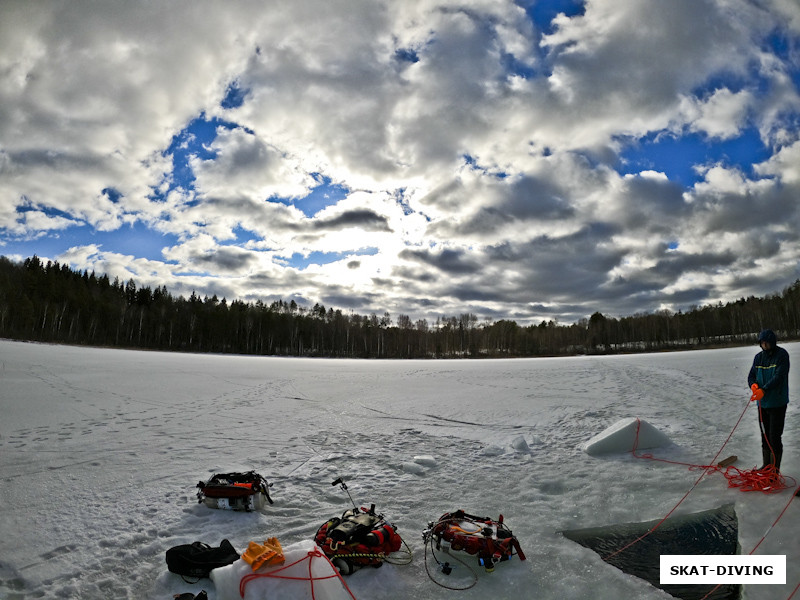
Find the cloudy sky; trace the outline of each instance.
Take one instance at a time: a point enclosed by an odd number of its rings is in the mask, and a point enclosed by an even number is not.
[[[0,5],[0,253],[18,261],[32,255],[149,286],[165,285],[174,295],[198,294],[250,301],[283,299],[368,314],[408,315],[414,320],[473,313],[481,319],[571,323],[598,311],[613,317],[777,293],[800,277],[800,4],[795,0],[423,0],[167,1],[1,0]]]

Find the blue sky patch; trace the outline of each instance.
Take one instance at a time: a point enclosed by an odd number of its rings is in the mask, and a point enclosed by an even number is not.
[[[177,236],[156,231],[138,221],[133,226],[125,225],[114,231],[99,231],[86,224],[67,228],[33,240],[24,240],[10,241],[0,247],[2,254],[18,254],[24,256],[36,255],[55,259],[70,248],[96,244],[104,251],[164,262],[161,249],[178,243]],[[45,211],[53,215],[55,211]]]
[[[400,61],[406,62],[415,63],[419,61],[419,57],[416,51],[412,49],[406,48],[401,48],[395,51],[395,55]]]
[[[761,141],[758,132],[753,128],[748,128],[738,138],[710,143],[705,136],[696,133],[686,134],[679,138],[662,132],[649,135],[622,152],[619,158],[618,173],[623,174],[638,173],[645,170],[652,170],[664,173],[671,180],[689,188],[703,178],[695,169],[696,166],[720,163],[725,165],[738,167],[747,175],[753,176],[752,165],[762,162],[770,157],[770,152]]]
[[[59,217],[76,222],[82,222],[70,213],[56,208],[45,206],[39,206],[31,204],[23,204],[25,205],[20,205],[15,208],[15,212],[18,214],[22,214],[30,212],[41,212],[50,217]]]
[[[174,136],[169,146],[164,152],[164,156],[171,156],[173,165],[172,174],[172,180],[169,190],[179,189],[194,190],[195,175],[189,164],[190,157],[195,156],[203,160],[209,160],[216,157],[216,153],[207,149],[217,136],[217,128],[222,127],[228,129],[237,128],[237,124],[217,118],[207,119],[204,114],[192,120],[181,132]]]
[[[231,109],[240,107],[244,102],[249,90],[247,89],[240,88],[238,82],[235,81],[230,84],[220,105],[225,109]]]
[[[288,262],[290,266],[300,270],[304,270],[311,264],[324,265],[339,261],[349,256],[372,256],[378,253],[378,248],[366,248],[354,252],[350,251],[346,252],[322,252],[318,251],[310,252],[307,256],[297,253],[293,254]]]
[[[261,241],[262,237],[245,228],[241,225],[237,225],[233,230],[234,238],[229,240],[221,240],[217,242],[221,246],[244,246],[251,241]]]
[[[311,174],[318,183],[310,192],[307,196],[297,199],[275,198],[272,200],[287,205],[292,205],[301,210],[306,217],[312,217],[320,211],[327,207],[335,204],[347,197],[350,191],[349,187],[339,184],[332,183],[331,179],[318,173]]]
[[[503,66],[505,71],[510,74],[519,76],[525,79],[532,79],[537,75],[537,71],[532,67],[519,60],[512,54],[508,53],[504,53],[501,57],[501,63]]]
[[[396,190],[395,189],[393,196],[397,204],[402,208],[404,215],[408,216],[409,215],[414,213],[415,211],[412,209],[406,196],[406,188],[401,188]]]
[[[90,231],[88,237],[82,237],[84,243],[96,243],[104,250],[116,253],[133,255],[138,258],[143,258],[163,262],[164,258],[161,251],[164,248],[178,243],[178,237],[172,234],[167,234],[153,230],[141,221],[131,225],[125,225],[114,231],[105,232],[101,231]]]
[[[520,3],[524,6],[527,13],[538,29],[544,34],[548,34],[553,33],[554,29],[552,25],[552,21],[559,13],[563,13],[570,17],[583,14],[585,8],[583,0],[534,0],[533,2],[527,3]]]
[[[115,204],[118,202],[122,195],[116,188],[108,187],[101,190],[102,194],[107,196],[110,201]]]

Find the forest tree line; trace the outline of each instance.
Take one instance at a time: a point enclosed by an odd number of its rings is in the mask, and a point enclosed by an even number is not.
[[[598,312],[569,326],[546,320],[536,325],[521,326],[512,320],[481,321],[472,313],[437,318],[434,324],[399,314],[394,322],[389,314],[363,316],[316,304],[311,308],[280,300],[269,303],[192,296],[174,296],[163,286],[154,289],[85,271],[76,271],[55,261],[44,264],[36,255],[19,264],[0,255],[0,337],[41,342],[175,351],[323,357],[392,358],[523,357],[667,350],[753,343],[762,327],[774,328],[782,340],[800,338],[800,279],[775,295],[691,308],[686,312],[659,311],[618,318],[604,316]]]

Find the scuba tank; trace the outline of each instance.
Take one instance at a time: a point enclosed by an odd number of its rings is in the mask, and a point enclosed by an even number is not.
[[[374,503],[369,508],[357,507],[353,501],[353,508],[345,511],[341,517],[334,517],[322,524],[315,534],[314,540],[323,552],[340,571],[344,575],[349,575],[364,566],[380,567],[391,554],[400,550],[403,542],[396,530],[396,526],[388,522],[382,514],[376,513]],[[338,485],[350,496],[343,479],[339,478],[331,484]]]
[[[323,552],[340,571],[344,575],[349,575],[364,566],[381,567],[389,554],[400,550],[402,541],[393,524],[388,523],[382,515],[376,514],[373,504],[369,510],[363,507],[346,510],[340,518],[334,517],[323,524],[318,530],[314,539]]]

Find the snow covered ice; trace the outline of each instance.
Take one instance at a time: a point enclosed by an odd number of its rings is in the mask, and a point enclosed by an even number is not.
[[[178,592],[207,590],[210,600],[218,600],[212,580],[190,585],[166,570],[165,551],[172,546],[199,540],[216,546],[227,537],[240,552],[251,542],[275,536],[286,546],[311,539],[321,523],[351,507],[347,494],[330,482],[343,476],[355,501],[384,513],[413,550],[413,563],[360,570],[345,580],[358,600],[416,598],[576,599],[669,598],[664,592],[603,562],[597,554],[565,538],[558,531],[663,518],[692,486],[699,474],[684,467],[636,458],[626,451],[591,456],[583,450],[590,439],[623,420],[640,417],[673,442],[647,452],[673,460],[707,465],[725,441],[749,399],[746,376],[757,347],[646,355],[473,361],[370,361],[176,354],[0,342],[0,598],[169,599]],[[457,508],[494,518],[502,514],[528,557],[502,563],[490,574],[476,566],[477,586],[457,593],[435,585],[425,573],[421,532],[429,522]],[[758,543],[789,501],[791,490],[773,494],[739,492],[718,473],[705,476],[676,512],[684,515],[735,502],[743,555]],[[196,483],[215,473],[253,469],[271,481],[273,504],[254,514],[214,510],[196,502]],[[800,500],[793,502],[756,552],[787,555],[787,585],[745,586],[745,599],[786,600],[800,579]],[[790,375],[791,399],[784,437],[783,474],[800,479],[799,416],[800,380],[796,366]],[[738,455],[740,469],[757,467],[761,456],[755,408],[751,406],[721,456]],[[287,600],[310,598],[308,585],[300,582]],[[789,354],[796,357],[800,344],[785,344]]]

